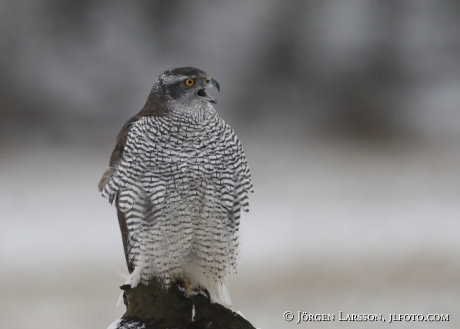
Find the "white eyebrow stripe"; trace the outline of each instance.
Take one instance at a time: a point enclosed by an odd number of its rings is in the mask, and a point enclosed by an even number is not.
[[[184,80],[189,77],[184,75],[177,76],[177,75],[172,76],[168,76],[164,74],[161,76],[160,76],[163,83],[168,84],[172,84],[182,80]]]

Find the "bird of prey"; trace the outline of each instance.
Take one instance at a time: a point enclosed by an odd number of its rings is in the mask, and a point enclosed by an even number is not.
[[[99,182],[99,189],[104,197],[116,205],[127,265],[130,275],[127,283],[132,287],[156,280],[167,288],[174,282],[180,282],[189,296],[193,292],[206,292],[212,301],[228,307],[231,303],[225,280],[227,274],[235,271],[238,252],[238,231],[241,209],[248,211],[248,194],[253,191],[251,176],[243,148],[232,128],[220,118],[213,106],[217,101],[206,93],[206,87],[215,87],[220,91],[219,83],[198,68],[184,67],[165,71],[155,82],[144,107],[139,113],[127,121],[118,135],[109,166]]]

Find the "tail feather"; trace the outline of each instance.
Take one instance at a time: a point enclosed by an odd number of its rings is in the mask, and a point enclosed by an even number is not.
[[[141,267],[137,266],[139,267],[135,267],[135,269],[130,275],[126,283],[127,284],[131,285],[131,288],[136,288],[141,280]]]
[[[214,303],[218,303],[230,309],[231,309],[232,304],[231,299],[226,280],[224,279],[223,278],[221,282],[217,282],[213,280],[208,280],[208,282],[206,282],[205,287],[208,291],[211,297],[211,302]]]
[[[219,303],[228,308],[231,309],[232,304],[230,295],[226,281],[227,280],[223,280],[223,282],[216,282],[217,289],[216,298],[216,302]]]

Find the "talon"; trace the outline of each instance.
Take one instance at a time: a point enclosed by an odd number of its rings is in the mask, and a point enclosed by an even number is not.
[[[202,287],[202,290],[206,295],[210,303],[211,303],[211,297],[209,291],[206,289],[208,288]]]

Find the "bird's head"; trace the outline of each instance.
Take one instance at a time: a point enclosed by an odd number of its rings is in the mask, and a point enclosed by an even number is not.
[[[165,71],[163,74],[161,74],[156,82],[152,91],[177,103],[189,106],[196,106],[200,105],[205,106],[210,103],[215,104],[217,103],[215,99],[206,93],[206,88],[211,87],[216,87],[219,92],[220,90],[219,83],[204,72],[198,69],[191,67],[183,67]]]
[[[168,113],[175,113],[199,121],[210,119],[217,115],[212,105],[217,103],[215,99],[206,93],[206,87],[216,87],[220,92],[220,87],[217,81],[213,79],[204,72],[198,69],[191,67],[183,67],[166,71],[159,76],[152,89],[151,96],[161,100],[161,102],[166,108]]]

